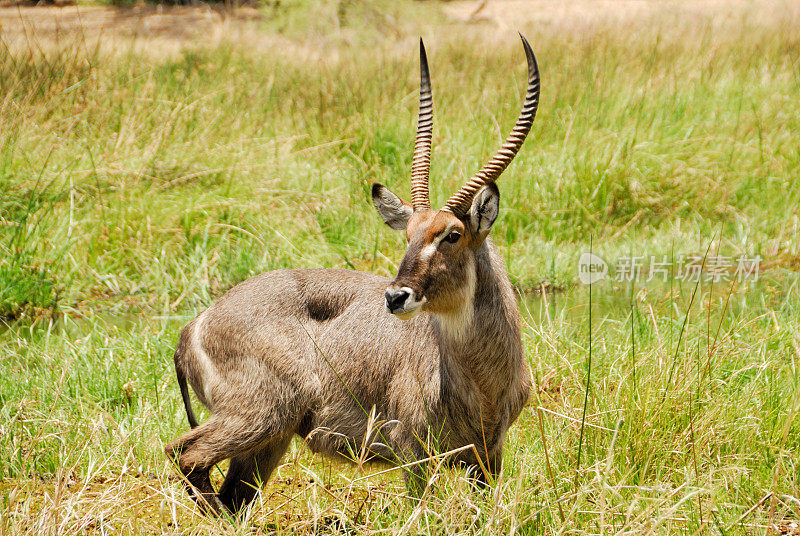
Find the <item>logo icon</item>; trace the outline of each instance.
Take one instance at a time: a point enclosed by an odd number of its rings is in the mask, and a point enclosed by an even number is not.
[[[608,278],[608,265],[603,259],[598,256],[588,252],[583,252],[580,257],[578,264],[578,276],[581,283],[585,285],[592,284],[602,281]]]

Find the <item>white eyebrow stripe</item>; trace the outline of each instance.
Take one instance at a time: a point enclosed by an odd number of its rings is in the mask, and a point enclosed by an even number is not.
[[[447,236],[448,236],[455,226],[455,224],[450,224],[449,226],[445,228],[445,230],[438,235],[435,241],[436,245],[437,245]]]
[[[438,243],[432,243],[422,248],[420,252],[420,260],[428,260],[435,252],[437,248]]]
[[[452,231],[456,224],[451,224],[434,239],[432,243],[422,248],[420,252],[420,257],[422,260],[426,260],[430,258],[436,250],[443,239]]]
[[[440,234],[437,238],[436,245],[437,243],[437,245],[453,231],[456,226],[455,224],[450,224],[445,230],[445,231]],[[459,235],[461,234],[459,231]]]

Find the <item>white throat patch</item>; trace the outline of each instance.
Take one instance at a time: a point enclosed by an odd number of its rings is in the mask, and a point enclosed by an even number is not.
[[[436,316],[440,322],[443,332],[453,341],[459,342],[463,341],[466,337],[472,324],[474,313],[474,300],[476,285],[476,277],[474,260],[470,259],[469,265],[467,268],[467,275],[465,284],[462,288],[458,300],[462,305],[454,313],[438,314]]]

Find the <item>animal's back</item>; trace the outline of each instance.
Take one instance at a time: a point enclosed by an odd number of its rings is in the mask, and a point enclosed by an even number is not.
[[[425,344],[434,334],[428,314],[405,323],[385,311],[383,293],[389,280],[372,274],[348,270],[305,269],[268,271],[238,284],[183,329],[178,346],[178,358],[189,382],[202,402],[213,411],[220,406],[254,403],[241,397],[246,393],[290,399],[314,408],[314,424],[331,425],[332,421],[352,417],[349,413],[376,405],[385,414],[386,387],[391,387],[393,378],[406,376],[419,368],[435,349]]]

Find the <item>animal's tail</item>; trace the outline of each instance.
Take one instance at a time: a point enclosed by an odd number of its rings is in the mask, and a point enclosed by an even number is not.
[[[191,428],[196,428],[198,424],[191,402],[189,392],[186,376],[182,368],[179,357],[179,350],[176,350],[175,359],[175,366],[177,378],[188,421]]]

